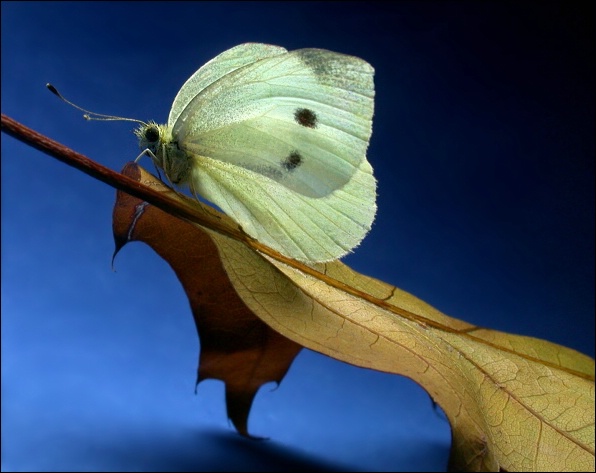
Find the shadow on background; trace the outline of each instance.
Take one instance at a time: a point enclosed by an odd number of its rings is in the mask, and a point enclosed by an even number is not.
[[[140,433],[123,433],[109,437],[113,440],[108,443],[103,440],[93,447],[94,452],[89,452],[90,442],[80,441],[78,445],[73,445],[79,452],[81,459],[85,458],[87,462],[91,455],[102,459],[101,464],[95,466],[110,470],[137,471],[336,471],[361,471],[366,465],[353,466],[341,461],[334,461],[310,455],[299,448],[280,444],[274,440],[252,440],[241,437],[234,432],[211,429],[185,430]],[[437,449],[443,449],[447,458],[449,446],[426,443],[415,445],[404,445],[388,437],[388,442],[379,448],[379,455],[383,458],[382,463],[388,465],[388,469],[395,471],[409,471],[412,464],[418,468],[425,463],[425,458],[437,458]],[[437,464],[427,466],[436,471]]]

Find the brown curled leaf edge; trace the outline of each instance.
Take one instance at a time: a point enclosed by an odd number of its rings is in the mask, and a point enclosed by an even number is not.
[[[114,257],[130,241],[140,241],[146,243],[171,266],[187,294],[200,340],[200,349],[197,384],[206,379],[218,379],[225,383],[226,405],[228,416],[239,433],[248,437],[247,420],[254,397],[261,385],[270,382],[280,383],[295,357],[302,347],[272,329],[260,319],[244,304],[231,285],[217,252],[217,248],[208,234],[197,226],[175,217],[145,202],[122,191],[118,191],[113,213],[113,230],[115,241]],[[144,183],[166,191],[160,181],[154,181],[137,166],[131,164],[124,169],[124,174],[140,180],[143,175]]]
[[[176,193],[135,164],[128,164],[123,173],[204,214],[206,222],[212,218],[217,231],[172,216],[119,190],[114,211],[114,231],[117,251],[129,241],[144,241],[171,265],[188,295],[201,341],[198,382],[209,377],[224,380],[228,414],[239,432],[247,436],[247,418],[254,395],[261,385],[270,381],[280,382],[302,346],[355,365],[406,376],[420,384],[445,411],[452,429],[452,445],[449,464],[450,471],[594,471],[594,360],[574,350],[542,340],[477,327],[446,315],[411,295],[379,280],[357,273],[338,261],[310,266],[260,251],[257,243],[232,237],[239,228],[226,215]]]

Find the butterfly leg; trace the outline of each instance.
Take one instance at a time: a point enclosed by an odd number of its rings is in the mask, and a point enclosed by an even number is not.
[[[159,168],[156,163],[159,162],[157,157],[155,155],[151,150],[147,148],[140,153],[134,161],[136,163],[144,156],[146,155],[150,157],[153,163],[159,179],[163,181]],[[170,184],[172,184],[171,181]]]

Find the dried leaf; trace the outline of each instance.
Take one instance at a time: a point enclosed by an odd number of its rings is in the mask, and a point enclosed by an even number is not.
[[[255,395],[260,386],[270,381],[281,382],[291,363],[302,347],[275,332],[252,313],[240,299],[230,284],[211,238],[199,228],[123,192],[118,190],[113,216],[113,228],[116,244],[115,255],[128,241],[142,241],[149,245],[170,264],[182,284],[189,299],[200,340],[200,354],[197,382],[210,378],[224,380],[228,415],[239,433],[247,436],[247,418]],[[124,173],[158,189],[165,189],[163,185],[152,177],[146,182],[141,177],[140,168],[132,165],[125,168]]]
[[[340,360],[360,366],[407,376],[420,384],[444,410],[451,423],[453,440],[449,468],[453,470],[478,471],[517,470],[594,471],[594,360],[573,350],[542,340],[480,328],[447,316],[413,296],[378,280],[357,273],[339,262],[309,266],[287,260],[249,240],[239,241],[206,229],[205,233],[216,244],[221,262],[237,294],[251,311],[278,332],[300,344]],[[266,250],[267,256],[254,249]]]

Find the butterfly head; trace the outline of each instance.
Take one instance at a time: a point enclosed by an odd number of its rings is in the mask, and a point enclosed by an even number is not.
[[[156,122],[150,121],[151,122],[141,124],[134,132],[139,140],[139,147],[143,150],[148,150],[150,155],[155,162],[156,165],[163,169],[162,151],[162,145],[168,141],[168,131],[166,126],[157,124]],[[171,141],[171,133],[169,133],[169,141]]]
[[[151,121],[140,126],[134,131],[138,138],[140,148],[150,156],[157,167],[163,170],[169,180],[174,184],[181,184],[188,180],[190,169],[189,157],[183,151],[179,149],[177,142],[173,140],[171,127],[164,125],[160,125],[155,122]]]
[[[143,152],[137,159],[146,154],[150,156],[156,166],[164,171],[169,180],[174,184],[181,184],[188,180],[190,172],[190,163],[187,154],[178,147],[178,143],[172,138],[172,128],[165,125],[160,125],[152,121],[146,123],[140,120],[110,115],[101,114],[87,110],[75,104],[63,97],[60,93],[53,85],[48,83],[46,87],[55,95],[68,104],[79,110],[84,112],[84,118],[87,120],[110,121],[128,121],[140,124],[135,132],[139,140],[139,145]]]

